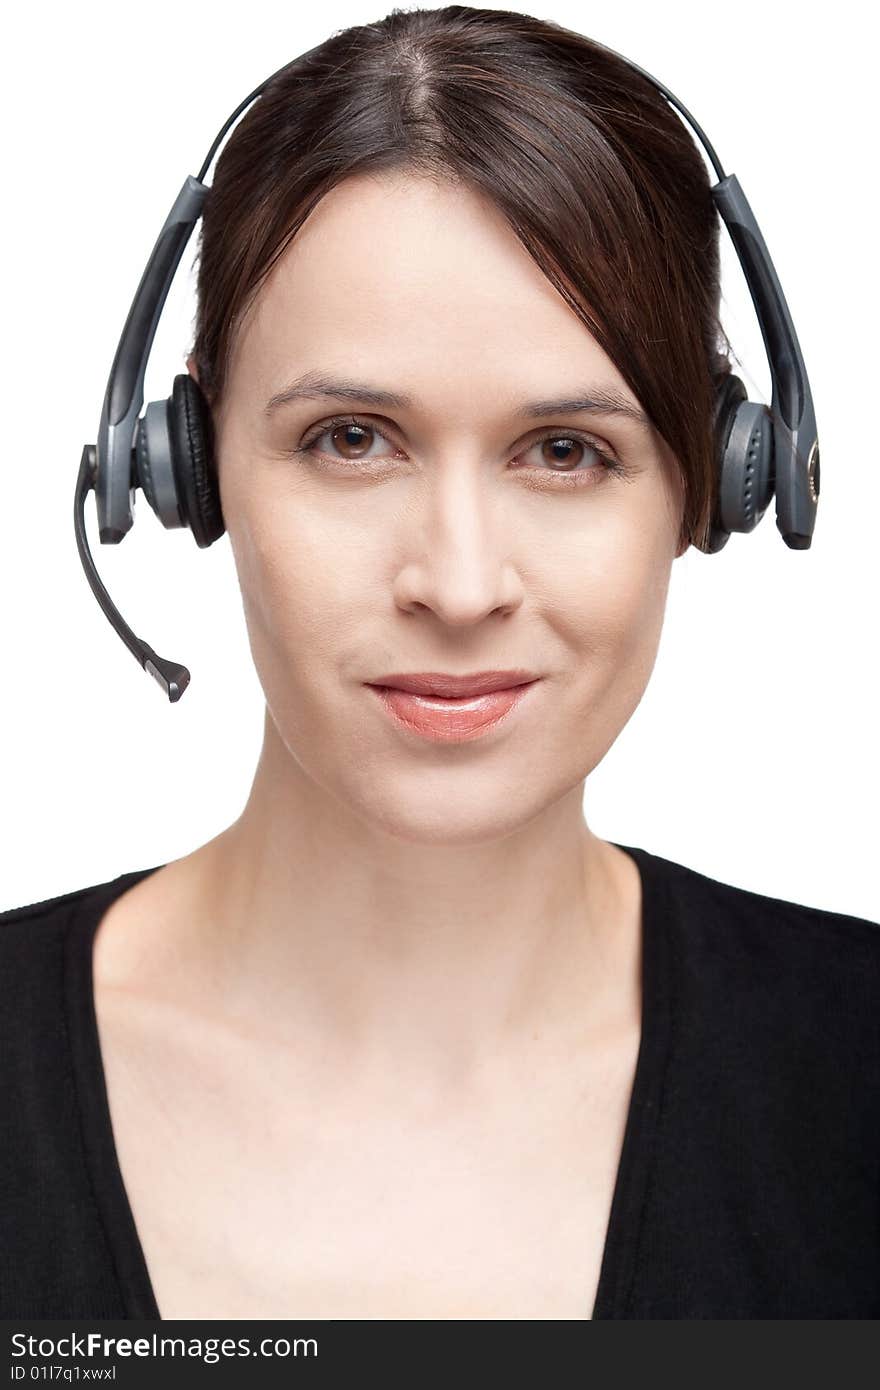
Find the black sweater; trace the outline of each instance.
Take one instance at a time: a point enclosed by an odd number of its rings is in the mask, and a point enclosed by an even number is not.
[[[642,1035],[593,1318],[876,1318],[880,1313],[880,924],[737,889],[636,847],[620,846],[637,861],[643,884],[643,1004]],[[112,900],[160,865],[0,914],[0,1318],[160,1318],[115,1151],[92,995],[91,944],[98,921]]]

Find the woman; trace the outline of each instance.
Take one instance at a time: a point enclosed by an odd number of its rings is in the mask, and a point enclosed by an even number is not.
[[[717,385],[731,369],[719,320],[718,228],[704,163],[684,125],[650,84],[592,41],[527,15],[454,7],[402,13],[338,34],[279,74],[223,147],[202,222],[196,339],[187,366],[209,409],[219,491],[266,709],[262,751],[247,804],[233,825],[183,858],[4,914],[5,1102],[23,1116],[6,1151],[0,1306],[4,1316],[274,1318],[866,1317],[880,1311],[876,1126],[878,925],[733,888],[638,848],[602,841],[584,820],[584,784],[639,705],[656,659],[672,562],[710,534]]]

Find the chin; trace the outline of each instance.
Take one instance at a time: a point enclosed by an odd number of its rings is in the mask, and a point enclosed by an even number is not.
[[[375,780],[367,800],[351,795],[350,805],[358,807],[362,821],[393,839],[415,845],[456,847],[479,846],[508,836],[529,822],[548,803],[534,792],[529,798],[523,798],[521,790],[515,798],[507,785],[479,787],[479,774],[467,773],[469,785],[466,791],[449,787],[441,791],[423,767],[419,775],[421,785],[407,794]]]

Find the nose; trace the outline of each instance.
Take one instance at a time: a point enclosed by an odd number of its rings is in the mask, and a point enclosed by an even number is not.
[[[402,539],[404,559],[394,579],[394,598],[403,611],[429,610],[449,626],[471,626],[495,611],[512,612],[522,601],[522,584],[512,553],[513,530],[503,489],[491,486],[478,462],[463,459],[455,462],[440,459],[430,478],[425,477],[423,496],[407,508],[407,520],[412,523]]]

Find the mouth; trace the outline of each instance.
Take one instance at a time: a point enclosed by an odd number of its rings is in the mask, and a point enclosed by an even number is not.
[[[380,688],[396,689],[424,696],[439,696],[447,698],[472,697],[512,688],[537,680],[536,673],[522,668],[510,669],[483,671],[465,675],[456,675],[438,672],[395,673],[382,676],[368,683]]]
[[[369,683],[387,712],[398,726],[409,732],[434,741],[453,742],[471,741],[497,727],[525,702],[529,691],[539,683],[539,677],[481,692],[449,695],[408,690],[393,686]]]

